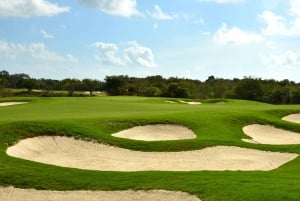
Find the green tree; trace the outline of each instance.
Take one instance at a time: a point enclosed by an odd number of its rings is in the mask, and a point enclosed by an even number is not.
[[[23,86],[23,87],[27,89],[29,93],[30,93],[35,86],[36,86],[36,81],[33,79],[26,79],[25,81],[24,79]]]
[[[106,76],[105,80],[106,84],[106,90],[109,95],[123,95],[127,94],[128,90],[127,86],[128,78],[127,76]]]
[[[3,89],[7,87],[8,85],[8,80],[5,78],[1,78],[0,76],[0,89]]]
[[[80,80],[76,79],[72,79],[68,78],[63,80],[62,81],[62,85],[63,89],[68,91],[68,96],[73,96],[73,94],[76,88],[81,84]]]
[[[159,97],[162,93],[160,89],[156,87],[147,87],[145,90],[144,95],[148,97]]]
[[[167,97],[168,95],[168,97],[181,98],[186,98],[190,96],[189,90],[187,88],[183,87],[182,87],[177,83],[170,83],[168,87]]]
[[[239,82],[234,90],[235,97],[239,99],[250,100],[260,100],[262,99],[263,91],[259,80],[257,79],[249,78],[245,78]]]
[[[93,94],[93,90],[94,91],[98,88],[100,87],[100,81],[89,79],[85,79],[83,80],[82,81],[83,85],[85,90],[88,90],[90,92],[90,96],[94,95]]]

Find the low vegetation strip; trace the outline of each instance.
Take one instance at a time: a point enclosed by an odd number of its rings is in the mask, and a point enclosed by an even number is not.
[[[138,200],[149,201],[162,201],[160,200],[169,201],[179,200],[184,201],[200,201],[200,199],[195,196],[190,195],[186,193],[180,192],[175,192],[162,190],[140,191],[134,191],[130,190],[124,191],[48,191],[44,190],[24,189],[20,189],[12,187],[0,188],[0,200],[3,201],[64,201],[68,200],[75,201],[128,201]]]
[[[274,169],[296,158],[299,154],[288,153],[270,152],[230,146],[221,146],[211,147],[199,150],[192,151],[170,152],[150,152],[134,151],[126,149],[114,147],[102,144],[77,140],[73,138],[53,136],[51,137],[44,136],[40,137],[36,137],[23,140],[7,149],[7,154],[15,157],[53,165],[83,169],[109,171],[150,171],[154,170],[163,171],[186,171],[209,170],[223,171],[224,170],[262,170],[266,171]]]

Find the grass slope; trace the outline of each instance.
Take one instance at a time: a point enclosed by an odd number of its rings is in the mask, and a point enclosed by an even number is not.
[[[251,172],[235,171],[226,171],[222,172],[208,171],[180,172],[129,172],[129,173],[90,171],[58,167],[9,157],[4,153],[7,147],[21,139],[41,135],[64,135],[87,139],[92,139],[105,143],[134,150],[155,151],[174,151],[198,149],[209,146],[218,145],[230,145],[264,150],[300,153],[300,145],[284,145],[278,146],[249,144],[241,141],[240,138],[246,138],[242,131],[242,126],[253,123],[270,124],[278,127],[300,132],[300,125],[283,121],[281,117],[287,114],[300,112],[300,105],[272,105],[255,102],[233,100],[229,100],[224,104],[217,104],[213,101],[208,101],[202,105],[172,104],[165,103],[165,99],[157,98],[123,97],[86,97],[82,98],[44,98],[24,99],[32,101],[28,104],[5,107],[0,107],[0,186],[7,186],[11,185],[21,188],[68,190],[82,189],[99,190],[144,189],[161,189],[185,191],[196,195],[205,201],[262,201],[266,200],[279,201],[295,201],[300,199],[300,157],[293,161],[275,170],[269,172],[255,171]],[[165,142],[145,142],[114,138],[110,134],[133,126],[153,123],[175,123],[182,124],[192,129],[197,135],[197,139]],[[8,98],[0,100],[1,102],[8,101],[25,100],[21,98],[16,99]]]

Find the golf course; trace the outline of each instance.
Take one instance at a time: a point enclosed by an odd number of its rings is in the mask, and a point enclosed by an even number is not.
[[[300,105],[276,105],[253,101],[230,99],[203,99],[155,98],[128,96],[95,96],[93,97],[8,97],[0,99],[0,200],[23,201],[31,201],[46,200],[51,196],[55,201],[70,200],[167,200],[236,201],[297,201],[300,197],[300,126],[299,121]]]

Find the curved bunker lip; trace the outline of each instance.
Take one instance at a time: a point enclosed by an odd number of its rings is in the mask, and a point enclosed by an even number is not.
[[[112,134],[112,136],[120,138],[124,138],[128,139],[146,141],[154,141],[175,140],[190,139],[194,139],[197,137],[193,131],[186,127],[180,125],[170,124],[153,124],[155,125],[151,125],[139,126],[128,129]]]
[[[125,172],[134,171],[193,171],[208,170],[219,171],[230,170],[234,171],[238,170],[251,171],[261,170],[266,171],[274,169],[296,158],[299,154],[263,151],[252,149],[229,146],[222,146],[210,147],[199,150],[175,152],[148,152],[136,151],[90,142],[75,139],[66,137],[57,137],[44,136],[25,139],[12,146],[7,149],[6,153],[10,156],[47,164],[65,167],[93,170],[108,171],[121,171]]]
[[[244,127],[243,130],[244,133],[252,138],[253,139],[242,139],[243,141],[251,143],[263,144],[278,145],[279,145],[300,144],[300,133],[298,133],[274,127],[275,126],[266,125],[252,124],[254,125],[249,125]]]
[[[29,102],[18,102],[14,101],[16,102],[0,102],[0,106],[6,106],[17,105],[22,104],[26,104]]]
[[[121,201],[119,200],[126,201],[138,200],[149,201],[162,201],[160,200],[169,201],[177,200],[194,201],[202,201],[195,196],[183,192],[173,191],[160,190],[138,191],[129,190],[119,191],[55,191],[45,190],[25,189],[21,189],[12,187],[0,188],[0,200],[19,201],[64,201],[68,200],[77,201]]]
[[[282,120],[291,122],[296,123],[300,123],[300,113],[296,113],[298,114],[291,114],[286,116],[282,118]]]

